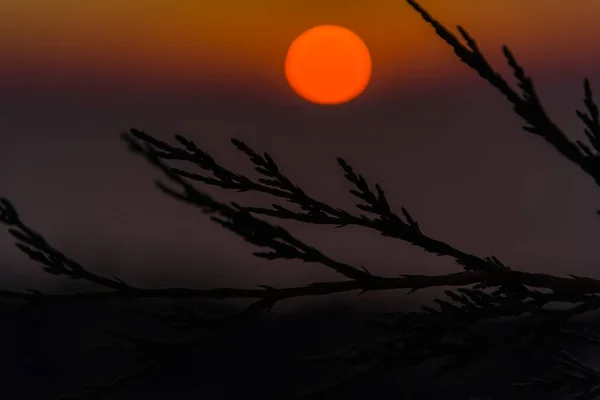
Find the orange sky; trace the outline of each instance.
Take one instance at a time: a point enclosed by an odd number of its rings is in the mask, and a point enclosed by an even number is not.
[[[171,85],[205,82],[258,82],[265,87],[280,87],[283,82],[283,61],[288,45],[297,34],[317,24],[336,24],[345,26],[357,32],[369,46],[373,59],[373,85],[381,87],[391,80],[407,82],[450,66],[460,68],[444,45],[404,0],[337,0],[325,2],[314,0],[107,0],[92,2],[69,0],[3,0],[0,4],[0,71],[0,83],[17,79],[69,79],[136,80]],[[574,64],[597,56],[587,51],[600,34],[596,16],[600,14],[600,0],[581,0],[576,7],[562,0],[422,0],[420,4],[450,28],[461,23],[475,36],[494,61],[500,61],[499,46],[504,42],[510,45],[518,55],[527,53],[528,67],[555,65],[547,62],[558,56]]]

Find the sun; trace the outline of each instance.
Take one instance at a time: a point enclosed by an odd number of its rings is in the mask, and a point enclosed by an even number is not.
[[[297,95],[313,103],[328,105],[345,103],[359,96],[365,89],[370,81],[372,69],[372,61],[368,48],[358,35],[344,27],[332,25],[319,25],[304,32],[295,39],[290,46],[285,61],[285,75],[290,86]]]

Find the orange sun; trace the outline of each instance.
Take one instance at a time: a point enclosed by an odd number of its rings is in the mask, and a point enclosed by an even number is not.
[[[291,88],[301,97],[309,101],[319,104],[338,104],[348,102],[362,93],[368,84],[371,76],[372,64],[369,50],[363,41],[352,31],[341,26],[323,25],[309,29],[296,38],[290,46],[285,61],[285,74]]]

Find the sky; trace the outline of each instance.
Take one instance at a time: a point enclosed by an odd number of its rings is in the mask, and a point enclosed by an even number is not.
[[[359,212],[334,158],[341,155],[371,182],[382,185],[393,208],[407,207],[425,233],[475,255],[495,255],[511,267],[531,271],[600,277],[596,237],[600,226],[595,210],[600,208],[600,196],[592,181],[542,141],[525,132],[506,101],[459,60],[409,5],[401,0],[302,1],[248,0],[108,0],[90,3],[62,0],[3,0],[0,6],[0,195],[11,199],[24,220],[47,237],[48,241],[92,270],[142,285],[218,286],[293,285],[340,278],[318,266],[292,261],[265,261],[251,256],[257,249],[211,222],[206,216],[157,192],[152,182],[160,176],[142,160],[127,152],[118,133],[135,127],[166,141],[176,134],[186,135],[229,168],[252,175],[251,163],[228,142],[238,137],[256,150],[269,152],[288,176],[309,193],[336,206]],[[465,26],[496,69],[510,78],[500,47],[507,44],[535,82],[548,113],[573,138],[583,138],[583,129],[573,110],[582,107],[584,76],[597,88],[600,81],[600,56],[598,52],[600,1],[569,2],[554,0],[422,0],[420,4],[447,27]],[[288,45],[303,31],[319,24],[338,24],[354,30],[368,46],[373,59],[373,78],[363,94],[348,104],[322,107],[299,99],[285,82],[283,64]],[[302,240],[341,261],[364,266],[383,275],[454,272],[458,268],[452,261],[431,256],[400,241],[383,238],[357,228],[336,229],[281,223]],[[0,286],[12,289],[39,288],[51,290],[65,288],[64,280],[45,274],[15,249],[10,235],[0,229]],[[238,194],[208,188],[218,200],[267,205],[275,199],[251,194]],[[392,294],[360,296],[363,305],[393,309],[417,302],[398,293],[399,303],[382,301]],[[289,305],[323,304],[327,299],[311,299]]]
[[[320,2],[228,1],[104,1],[90,5],[64,0],[3,1],[0,7],[0,135],[0,188],[22,213],[23,218],[67,252],[88,265],[161,282],[190,274],[223,283],[297,282],[330,276],[316,266],[269,262],[251,257],[252,248],[193,210],[161,195],[153,188],[154,170],[126,151],[117,134],[134,126],[166,140],[176,133],[187,135],[230,167],[251,173],[249,161],[232,149],[229,138],[238,137],[260,151],[268,151],[290,176],[308,191],[341,206],[355,206],[334,157],[343,156],[371,181],[381,183],[397,210],[402,205],[415,214],[424,230],[470,252],[507,257],[506,262],[522,268],[560,270],[563,261],[577,260],[584,273],[596,259],[589,234],[597,228],[593,213],[597,203],[592,183],[538,139],[527,135],[505,101],[462,63],[405,1],[334,1],[325,7]],[[573,112],[581,106],[583,76],[598,82],[599,56],[593,51],[597,28],[592,16],[600,4],[591,0],[578,8],[559,1],[497,2],[424,0],[421,5],[450,29],[459,23],[473,35],[498,71],[509,74],[499,47],[507,43],[535,80],[548,111],[573,137],[582,138],[582,129]],[[373,60],[372,81],[363,94],[350,103],[327,107],[310,104],[296,96],[284,80],[283,63],[288,44],[302,31],[322,23],[343,25],[355,31],[369,47]],[[383,273],[446,270],[455,266],[401,243],[394,243],[357,229],[332,230],[294,225],[293,230],[353,262],[362,262]],[[12,248],[10,236],[3,235],[3,270],[11,280],[41,284],[49,280]],[[176,254],[186,266],[176,273],[159,265],[162,254]],[[213,192],[220,200],[271,201],[251,194],[240,199],[229,192]],[[346,241],[360,242],[362,247],[346,248]],[[196,256],[208,261],[197,268]]]
[[[281,65],[290,41],[309,27],[320,24],[338,24],[353,30],[366,41],[372,54],[376,68],[370,90],[364,101],[376,101],[397,92],[389,84],[413,85],[415,80],[431,79],[432,69],[446,71],[441,80],[447,82],[458,68],[439,41],[433,39],[429,28],[403,0],[335,0],[325,5],[317,1],[290,0],[283,3],[272,0],[231,1],[111,0],[91,4],[65,0],[6,0],[0,7],[2,62],[0,69],[2,86],[34,89],[40,87],[62,90],[69,88],[111,88],[113,94],[124,85],[147,88],[179,89],[208,85],[218,92],[225,86],[263,94],[272,101],[285,101],[289,95],[285,89]],[[598,33],[593,17],[600,11],[600,4],[591,0],[585,0],[576,7],[557,0],[509,0],[498,2],[429,0],[422,4],[435,16],[453,25],[462,24],[475,32],[483,45],[495,47],[506,42],[528,54],[530,66],[539,68],[559,51],[575,65],[580,66],[598,56],[584,50],[595,42]]]

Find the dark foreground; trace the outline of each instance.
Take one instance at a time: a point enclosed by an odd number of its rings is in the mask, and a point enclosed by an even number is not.
[[[370,316],[365,312],[358,313],[351,307],[328,307],[311,308],[300,312],[282,313],[277,311],[239,323],[221,333],[212,335],[198,348],[178,358],[153,375],[132,384],[110,399],[221,399],[257,398],[264,399],[292,399],[295,393],[312,385],[325,382],[334,375],[331,367],[317,366],[306,361],[305,357],[322,351],[333,350],[339,345],[360,342],[374,333],[367,322]],[[130,356],[98,353],[92,346],[103,342],[101,327],[120,328],[141,335],[167,335],[169,331],[158,327],[153,319],[115,307],[111,308],[82,304],[37,310],[24,315],[13,313],[14,305],[2,304],[3,315],[0,327],[0,398],[15,400],[52,399],[60,393],[80,389],[83,385],[109,381],[130,370],[133,365]],[[393,371],[355,384],[338,395],[324,398],[341,399],[389,398],[410,399],[469,399],[469,395],[493,394],[495,399],[538,398],[530,392],[506,392],[506,383],[536,374],[549,364],[547,359],[531,358],[485,360],[476,367],[477,373],[470,372],[462,378],[445,379],[436,386],[423,384],[417,373]],[[215,311],[210,305],[204,309]]]

